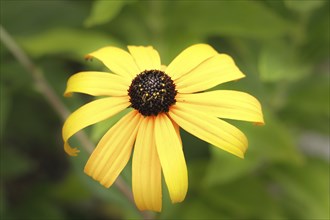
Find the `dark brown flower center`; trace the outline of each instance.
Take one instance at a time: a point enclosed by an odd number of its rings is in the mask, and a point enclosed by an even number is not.
[[[169,111],[169,107],[176,103],[175,97],[177,93],[175,89],[175,85],[172,79],[166,74],[162,71],[158,70],[145,70],[139,74],[133,79],[131,84],[128,90],[128,94],[130,97],[131,106],[140,112],[143,116],[157,115],[160,113]]]

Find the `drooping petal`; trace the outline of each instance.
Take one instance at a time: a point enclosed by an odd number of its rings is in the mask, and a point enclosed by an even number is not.
[[[244,158],[244,152],[246,151],[248,143],[247,139],[243,133],[235,127],[226,122],[211,115],[195,110],[188,108],[184,106],[177,103],[170,109],[169,113],[170,117],[181,127],[188,132],[201,139],[209,143],[233,154],[239,157]]]
[[[79,148],[74,147],[76,148],[71,147],[68,142],[64,142],[64,151],[70,156],[77,156],[77,154],[81,151],[77,149]]]
[[[239,69],[235,64],[232,58],[225,54],[218,54],[202,63],[192,70],[187,74],[175,80],[176,88],[179,93],[190,93],[202,91],[206,90],[215,86],[222,83],[239,79],[245,77],[245,76]]]
[[[87,72],[80,72],[71,76],[68,81],[66,90],[64,94],[66,97],[71,96],[72,93],[75,92],[87,94],[95,96],[123,96],[127,95],[127,90],[130,84],[130,83],[127,79],[117,75],[109,73],[101,72],[89,71]]]
[[[121,111],[130,105],[128,96],[124,96],[120,97],[114,97],[104,98],[97,100],[91,102],[81,107],[74,112],[68,117],[63,126],[62,132],[62,136],[64,141],[65,150],[69,155],[74,156],[76,155],[77,151],[75,148],[71,148],[67,142],[69,138],[77,132],[86,127],[93,124],[106,119]]]
[[[155,119],[155,133],[156,145],[158,154],[162,168],[164,176],[169,192],[172,203],[181,202],[185,198],[188,187],[188,177],[186,164],[180,140],[170,119],[164,114],[159,114]]]
[[[208,114],[213,115],[217,117],[230,119],[241,120],[247,121],[254,122],[260,125],[264,124],[263,116],[261,106],[258,100],[252,96],[246,93],[237,91],[223,90],[217,90],[208,92],[192,94],[179,94],[175,97],[180,106],[191,109],[198,109]]]
[[[134,143],[141,119],[140,115],[137,111],[133,110],[125,116],[110,129],[102,138],[88,160],[84,170],[85,173],[92,177],[106,187],[110,187],[116,179],[120,173],[126,165],[130,157],[132,149]]]
[[[161,62],[160,57],[158,53],[154,48],[150,46],[146,47],[142,46],[128,46],[129,51],[134,59],[136,63],[139,68],[140,72],[144,71],[145,70],[152,70],[157,69],[155,70],[160,70],[161,66]]]
[[[156,147],[154,135],[154,117],[147,117],[142,120],[140,125],[135,144],[132,162],[132,188],[135,202],[137,206],[140,210],[151,210],[160,212],[162,205],[161,173],[161,167]]]
[[[105,64],[110,70],[116,74],[123,76],[129,79],[129,80],[133,79],[136,75],[140,73],[139,69],[136,64],[132,56],[127,52],[119,48],[115,47],[105,47],[91,53],[86,56],[87,58],[94,57],[96,58]]]
[[[199,65],[203,62],[211,57],[212,57],[218,53],[210,46],[206,44],[196,44],[194,45],[189,47],[183,51],[170,63],[166,69],[166,73],[174,80],[179,78],[187,73]]]

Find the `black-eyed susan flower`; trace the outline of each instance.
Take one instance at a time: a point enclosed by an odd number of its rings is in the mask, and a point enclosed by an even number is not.
[[[163,174],[171,199],[173,203],[180,202],[185,198],[188,186],[188,175],[179,131],[179,127],[201,139],[213,145],[237,156],[243,158],[248,144],[246,137],[239,129],[219,118],[243,120],[260,124],[264,123],[260,104],[253,96],[242,92],[226,90],[219,90],[202,92],[222,83],[243,78],[244,74],[239,70],[231,57],[225,54],[220,54],[207,44],[196,44],[184,50],[166,67],[161,65],[160,57],[157,51],[150,46],[128,46],[129,53],[116,47],[104,47],[90,54],[86,58],[97,58],[112,72],[81,72],[74,75],[68,80],[65,96],[69,96],[73,92],[83,93],[95,96],[106,96],[83,106],[71,114],[67,119],[63,127],[63,135],[65,150],[68,154],[73,156],[77,154],[78,150],[69,146],[68,139],[81,129],[106,119],[127,108],[132,109],[129,113],[118,121],[101,139],[89,158],[83,171],[106,187],[110,187],[126,165],[130,158],[133,150],[132,163],[132,186],[134,198],[137,206],[140,210],[149,210],[160,211],[162,205],[161,178]]]

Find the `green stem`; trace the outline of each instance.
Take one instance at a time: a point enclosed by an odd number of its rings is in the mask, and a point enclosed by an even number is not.
[[[36,87],[40,93],[44,96],[46,100],[54,109],[63,121],[67,118],[70,112],[66,107],[50,85],[47,81],[42,70],[36,66],[23,50],[19,46],[6,30],[0,24],[0,38],[2,42],[8,49],[18,61],[32,77]],[[119,176],[114,184],[131,203],[135,206],[135,203],[133,198],[132,193],[128,186],[122,178]],[[84,132],[81,131],[76,134],[77,138],[87,152],[91,153],[94,148],[92,143]],[[153,219],[149,212],[140,212],[144,219]]]

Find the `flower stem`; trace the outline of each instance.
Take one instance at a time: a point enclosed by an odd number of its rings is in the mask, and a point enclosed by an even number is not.
[[[70,112],[63,103],[59,97],[51,86],[46,79],[42,70],[35,65],[32,61],[6,30],[0,24],[0,37],[1,41],[31,76],[33,80],[38,91],[43,95],[46,100],[53,108],[63,121],[67,118]],[[135,206],[135,203],[133,198],[132,193],[128,186],[122,178],[119,176],[114,184],[131,203]],[[82,145],[88,153],[92,152],[94,148],[92,143],[85,133],[81,131],[76,134],[77,138]],[[150,212],[140,212],[144,220],[145,219],[153,219]]]

